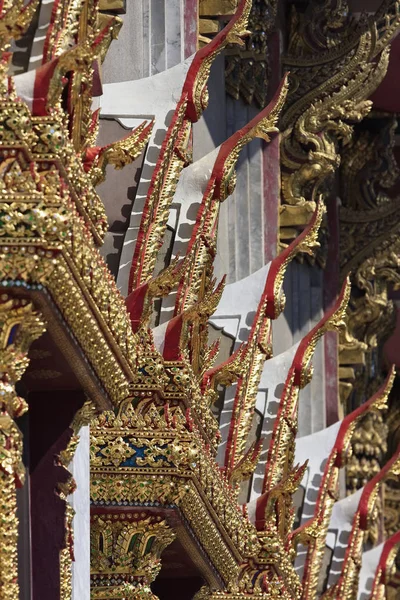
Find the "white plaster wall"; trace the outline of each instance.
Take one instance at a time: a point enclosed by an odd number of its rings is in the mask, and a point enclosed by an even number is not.
[[[323,315],[323,271],[316,265],[311,265],[305,260],[303,264],[294,259],[288,266],[284,282],[284,290],[286,298],[286,305],[283,315],[277,320],[273,322],[273,346],[275,354],[283,352],[304,337],[319,321]],[[313,359],[314,374],[311,383],[300,392],[299,413],[299,423],[298,436],[303,437],[323,429],[326,425],[325,362],[324,340],[318,342]]]
[[[29,64],[29,70],[34,70],[40,66],[42,62],[43,50],[45,40],[50,21],[54,0],[42,0],[40,9],[38,25],[34,38],[31,50],[31,54]]]
[[[131,128],[136,124],[139,117],[154,120],[154,125],[145,156],[141,180],[138,187],[131,215],[129,227],[125,237],[122,253],[117,283],[123,294],[127,295],[129,274],[140,224],[146,197],[152,175],[166,131],[180,97],[185,77],[193,58],[189,59],[166,71],[154,76],[135,81],[128,81],[110,84],[103,87],[103,95],[101,99],[101,113],[103,117],[115,117],[125,128]]]
[[[285,352],[273,357],[265,362],[259,386],[256,405],[256,410],[262,417],[261,437],[264,441],[263,446],[257,466],[252,479],[250,499],[254,501],[262,492],[262,488],[269,448],[274,426],[278,412],[283,391],[286,379],[299,344],[295,344],[290,349]]]
[[[358,508],[359,501],[363,491],[363,487],[353,494],[335,503],[333,509],[329,527],[329,531],[336,534],[336,540],[331,568],[329,573],[328,588],[336,583],[340,575],[352,527],[354,517]]]
[[[295,463],[302,465],[308,460],[307,472],[302,483],[306,490],[302,515],[302,524],[314,516],[316,502],[319,490],[327,460],[333,448],[341,425],[341,420],[328,428],[296,440]]]
[[[228,283],[232,283],[241,279],[260,269],[265,264],[264,255],[264,211],[262,151],[262,141],[256,138],[241,151],[237,167],[237,182],[236,191],[221,205],[218,233],[218,249],[215,265],[215,274],[219,278],[226,274]],[[241,100],[236,101],[225,94],[225,57],[222,53],[215,61],[211,71],[209,83],[210,97],[209,107],[194,128],[194,159],[197,160],[215,148],[248,123],[260,110],[254,106],[248,106]]]
[[[126,14],[121,16],[123,24],[118,41],[113,41],[103,66],[103,83],[111,83],[138,79],[159,73],[180,63],[184,59],[183,20],[183,12],[184,0],[126,0]]]
[[[376,572],[381,556],[385,544],[383,543],[368,551],[363,553],[362,562],[359,580],[358,593],[357,600],[370,600],[370,597],[373,583]]]
[[[240,155],[237,168],[237,184],[236,189],[229,202],[224,208],[228,226],[228,237],[227,241],[220,237],[220,254],[229,256],[229,269],[227,273],[229,282],[239,280],[258,270],[265,264],[264,257],[264,205],[262,162],[262,140],[255,139],[243,149]],[[228,96],[226,100],[227,128],[227,136],[231,135],[246,125],[260,111],[256,107],[246,105],[241,99],[237,101]]]

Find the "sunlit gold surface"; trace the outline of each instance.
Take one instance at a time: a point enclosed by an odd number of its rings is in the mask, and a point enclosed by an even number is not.
[[[207,83],[213,59],[229,43],[243,44],[252,3],[242,1],[240,17],[217,48],[201,62],[192,90],[194,113],[188,118],[189,94],[180,99],[155,171],[141,226],[145,239],[134,267],[133,287],[147,284],[146,296],[135,334],[121,294],[99,253],[107,228],[105,210],[94,188],[104,177],[107,162],[121,169],[143,151],[152,127],[143,124],[132,136],[91,154],[96,139],[96,115],[91,114],[93,61],[101,61],[120,24],[110,19],[101,30],[95,3],[69,1],[53,12],[46,60],[59,59],[48,92],[45,116],[32,116],[26,104],[17,100],[11,84],[1,83],[0,118],[0,206],[0,274],[4,291],[1,308],[2,417],[0,430],[3,453],[0,495],[6,507],[6,526],[0,536],[2,598],[13,600],[18,596],[16,554],[17,531],[15,481],[22,477],[20,433],[13,420],[26,408],[13,387],[26,368],[29,343],[45,329],[32,304],[7,295],[17,288],[48,294],[103,387],[111,409],[101,413],[91,397],[71,426],[73,433],[70,443],[57,459],[66,469],[74,456],[80,426],[91,421],[92,599],[153,599],[150,585],[160,571],[162,551],[177,538],[194,552],[202,551],[202,572],[207,583],[195,598],[314,600],[330,514],[338,488],[338,468],[329,462],[319,517],[294,540],[291,536],[294,518],[292,497],[301,483],[307,465],[294,465],[299,391],[310,382],[316,343],[326,331],[343,328],[351,284],[345,285],[335,310],[311,334],[296,366],[287,374],[266,470],[265,528],[259,529],[249,520],[247,507],[237,505],[239,485],[253,476],[261,448],[248,442],[263,365],[272,355],[271,323],[284,309],[283,278],[290,260],[300,252],[315,253],[324,204],[317,198],[327,177],[339,167],[338,141],[351,143],[354,122],[362,120],[371,109],[367,98],[385,75],[388,57],[386,46],[400,26],[397,1],[363,23],[342,28],[347,21],[346,13],[322,7],[309,22],[294,13],[287,64],[291,66],[291,91],[285,108],[286,82],[270,114],[237,140],[203,200],[204,213],[198,219],[201,234],[182,263],[174,262],[162,273],[151,278],[179,176],[190,161],[191,124],[201,115],[208,102]],[[240,150],[257,135],[267,142],[282,119],[282,225],[296,237],[315,209],[315,224],[280,263],[273,264],[272,298],[262,297],[248,340],[225,366],[212,371],[217,346],[208,346],[207,321],[217,308],[224,288],[212,279],[219,206],[235,189],[234,171]],[[181,358],[167,361],[155,348],[149,325],[154,298],[169,294],[175,285],[179,287],[175,313],[183,320],[178,342]],[[230,448],[223,469],[216,462],[220,431],[212,410],[217,384],[231,385],[239,383],[232,415]],[[364,257],[353,278],[370,303],[385,295],[371,280],[379,270],[388,280],[388,272],[397,272],[396,256],[387,253]],[[324,597],[353,600],[358,580],[364,535],[357,521],[352,531],[350,560],[345,561],[340,583]],[[66,545],[59,558],[63,600],[71,597],[72,510],[67,508],[65,526]],[[3,43],[16,36],[35,4],[22,14],[22,4],[4,4]],[[317,558],[302,583],[293,566],[296,543],[310,543]],[[365,323],[364,308],[350,306],[354,326],[343,335],[343,350],[353,351],[359,328]],[[71,113],[63,108],[62,91],[67,73],[76,111]],[[343,450],[357,443],[374,445],[374,439],[359,439],[351,426]],[[75,489],[71,476],[57,491],[64,500]],[[21,324],[16,340],[6,345],[11,325]],[[178,529],[168,511],[175,511],[185,524]],[[387,389],[374,407],[381,410],[389,394]],[[377,493],[371,496],[371,513],[376,508]],[[374,331],[361,342],[373,345]],[[322,36],[324,52],[315,53]]]

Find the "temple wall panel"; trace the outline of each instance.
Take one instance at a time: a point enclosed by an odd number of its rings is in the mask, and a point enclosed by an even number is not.
[[[68,497],[68,502],[75,512],[73,523],[74,547],[74,561],[72,564],[72,596],[71,600],[90,600],[90,439],[89,426],[85,426],[80,429],[79,436],[79,442],[73,460],[69,467],[69,470],[74,478],[77,487],[74,493]]]
[[[210,98],[208,107],[204,112],[198,122],[194,123],[193,128],[193,161],[195,162],[222,144],[229,136],[227,129],[227,104],[226,99],[224,70],[225,66],[225,58],[223,54],[216,57],[211,68],[208,86]]]
[[[221,206],[218,240],[218,251],[215,267],[217,277],[227,274],[227,282],[232,283],[250,275],[266,264],[265,240],[266,214],[265,205],[268,200],[264,194],[264,143],[257,139],[250,143],[242,150],[237,167],[237,185],[233,194]],[[241,100],[236,101],[225,95],[224,88],[219,87],[219,91],[211,89],[212,99],[210,106],[194,130],[194,156],[201,157],[248,123],[258,112],[257,108],[244,104]],[[223,67],[223,56],[218,61]],[[213,69],[215,80],[217,80],[216,69]],[[222,80],[223,72],[218,75]],[[212,138],[210,132],[214,132]]]
[[[126,14],[121,16],[123,22],[123,26],[119,34],[119,39],[117,44],[112,44],[103,65],[102,72],[103,83],[112,83],[122,81],[126,81],[143,78],[149,75],[149,55],[148,46],[150,42],[149,37],[148,22],[146,22],[146,4],[148,4],[148,0],[139,0],[136,2],[128,2]]]
[[[30,430],[29,442],[30,448],[30,483],[32,550],[32,600],[38,600],[62,597],[62,581],[60,581],[60,553],[65,547],[66,504],[58,492],[70,476],[56,457],[68,446],[73,433],[70,426],[76,411],[84,404],[84,396],[81,391],[36,392],[30,393],[28,398],[29,408]],[[55,419],[54,408],[57,403],[57,416]],[[86,489],[89,482],[87,478],[84,484]],[[48,424],[44,431],[43,424]]]
[[[228,246],[220,235],[219,251],[220,255],[231,257],[226,273],[228,282],[237,281],[255,272],[265,264],[263,248],[263,235],[264,225],[263,202],[262,167],[262,141],[257,139],[246,146],[240,156],[237,169],[237,185],[235,191],[222,208],[221,220],[227,223],[229,235]],[[258,111],[255,107],[246,105],[242,100],[236,101],[227,96],[226,101],[227,123],[227,135],[229,136],[240,129],[254,117]]]
[[[29,70],[33,70],[39,67],[42,62],[42,57],[46,34],[49,26],[54,3],[54,0],[42,0],[38,17],[37,29],[36,29],[31,50],[29,64]]]
[[[310,265],[306,260],[303,264],[294,260],[288,267],[284,283],[284,287],[286,298],[286,305],[283,315],[273,323],[273,334],[274,354],[277,355],[283,352],[302,339],[320,319],[323,313],[323,271],[314,265]],[[301,392],[299,408],[299,438],[320,430],[326,426],[326,409],[325,405],[326,395],[325,372],[325,340],[321,340],[318,344],[313,360],[314,374],[310,384]]]
[[[183,25],[185,0],[139,0],[134,2],[127,2],[125,15],[121,15],[123,26],[119,35],[118,43],[111,45],[103,66],[102,77],[104,83],[111,83],[138,79],[156,74],[177,65],[188,55],[185,51],[185,31]],[[188,42],[187,48],[191,49],[193,45],[193,33]]]

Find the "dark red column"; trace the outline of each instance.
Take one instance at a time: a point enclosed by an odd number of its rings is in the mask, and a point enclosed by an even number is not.
[[[75,414],[85,401],[85,397],[82,391],[47,391],[45,392],[33,392],[28,395],[29,413],[29,445],[31,512],[32,566],[32,600],[60,600],[60,571],[59,560],[60,552],[65,544],[65,503],[57,493],[58,485],[68,480],[68,472],[58,464],[57,456],[67,447],[72,435],[70,426]]]

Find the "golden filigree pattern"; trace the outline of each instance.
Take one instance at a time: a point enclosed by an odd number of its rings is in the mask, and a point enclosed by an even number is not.
[[[351,19],[348,8],[341,10],[339,2],[312,2],[303,14],[293,11],[288,53],[284,62],[290,72],[291,90],[282,123],[284,131],[281,146],[282,160],[282,203],[293,207],[286,215],[285,227],[281,233],[281,240],[289,239],[306,217],[305,206],[314,201],[331,175],[337,171],[340,163],[340,147],[349,143],[353,134],[353,124],[361,121],[370,112],[371,104],[368,98],[382,80],[387,70],[388,60],[388,45],[400,25],[398,18],[398,2],[387,3],[374,15],[359,22]],[[393,18],[383,17],[386,10],[394,13]]]
[[[161,553],[175,539],[175,534],[167,522],[160,517],[147,516],[146,513],[129,512],[97,516],[93,516],[91,528],[91,577],[92,585],[91,598],[96,600],[107,597],[133,599],[139,598],[156,598],[151,594],[150,585],[157,575],[161,567]],[[126,576],[128,581],[123,581]]]
[[[270,321],[284,310],[283,277],[289,261],[300,252],[314,252],[324,207],[320,201],[308,229],[270,267],[269,277],[247,342],[221,369],[212,369],[218,345],[208,346],[207,321],[221,299],[224,282],[216,285],[213,275],[219,205],[235,189],[235,167],[241,148],[257,135],[267,141],[273,135],[288,92],[286,79],[269,109],[223,144],[204,197],[186,258],[152,279],[155,263],[167,224],[168,214],[180,173],[191,161],[191,130],[208,103],[207,82],[214,57],[230,43],[243,44],[251,9],[250,0],[241,0],[230,23],[194,57],[150,183],[133,263],[127,307],[98,251],[107,229],[106,214],[94,187],[104,178],[107,162],[119,168],[135,159],[149,140],[152,125],[143,124],[126,139],[104,148],[95,147],[99,113],[91,114],[94,62],[101,62],[121,23],[98,13],[96,0],[55,2],[42,60],[50,72],[44,97],[17,101],[13,87],[2,82],[0,108],[0,274],[4,289],[33,292],[37,301],[57,306],[62,327],[71,332],[97,383],[108,411],[99,414],[91,399],[73,420],[71,441],[57,459],[67,469],[77,448],[79,427],[91,421],[92,599],[154,597],[149,587],[159,572],[161,552],[179,535],[195,548],[210,584],[197,597],[308,599],[314,597],[316,573],[326,535],[327,521],[338,483],[338,462],[347,452],[354,426],[349,427],[342,448],[328,463],[318,520],[303,531],[303,540],[315,545],[317,558],[303,587],[294,568],[290,534],[294,518],[292,498],[305,473],[305,466],[293,466],[299,392],[312,378],[311,358],[323,332],[342,327],[351,288],[346,284],[335,307],[300,343],[284,387],[264,480],[266,499],[263,526],[253,525],[246,507],[238,506],[238,485],[252,474],[259,458],[260,445],[247,446],[262,369],[272,352]],[[282,123],[282,192],[286,207],[280,214],[286,227],[294,220],[293,235],[308,222],[328,176],[339,168],[340,144],[349,144],[354,132],[353,123],[361,120],[371,108],[367,98],[387,71],[387,45],[400,26],[398,2],[385,3],[374,17],[351,23],[341,1],[311,3],[314,14],[294,15],[289,51],[292,85]],[[28,342],[44,328],[29,302],[17,306],[24,319],[1,326],[7,344],[0,350],[4,393],[1,426],[3,496],[9,507],[8,537],[0,536],[4,598],[17,597],[15,482],[21,474],[21,438],[13,419],[25,409],[13,386],[26,368]],[[224,469],[216,463],[220,428],[211,410],[218,384],[228,385],[238,382]],[[339,584],[330,593],[347,599],[354,596],[365,528],[359,511]],[[377,271],[385,279],[398,268],[394,254],[370,257],[358,265],[354,280],[370,302],[379,294],[374,282]],[[156,352],[153,335],[148,327],[154,298],[169,294],[176,284],[178,289],[174,318],[167,324],[163,351]],[[36,4],[4,3],[0,17],[0,34],[4,43],[21,30]],[[65,544],[60,557],[62,596],[71,597],[72,509],[65,508]],[[70,476],[57,492],[65,501],[76,485]],[[354,321],[362,327],[364,306],[352,306]],[[24,330],[23,351],[16,358],[12,353]],[[16,300],[6,297],[7,315],[13,315]],[[371,346],[378,333],[371,328],[364,337]],[[377,496],[375,487],[367,501],[372,513]],[[373,436],[364,447],[375,448]]]

